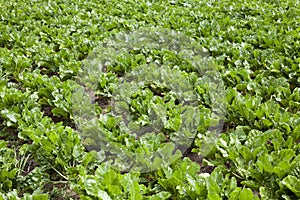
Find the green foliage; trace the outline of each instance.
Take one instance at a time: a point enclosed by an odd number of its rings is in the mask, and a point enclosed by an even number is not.
[[[170,199],[296,199],[300,198],[300,64],[299,21],[300,5],[298,0],[272,1],[245,0],[163,1],[110,0],[96,1],[70,0],[40,1],[0,0],[0,199],[7,200],[29,199],[147,199],[151,200]],[[219,124],[219,119],[214,118],[210,103],[219,97],[209,95],[209,89],[220,87],[215,83],[204,84],[205,78],[199,76],[191,64],[177,57],[171,52],[152,49],[135,50],[119,57],[114,65],[109,66],[101,76],[96,76],[97,87],[94,92],[99,99],[110,99],[116,91],[115,86],[119,79],[137,66],[155,62],[168,66],[177,66],[182,78],[173,80],[179,85],[187,82],[192,85],[198,104],[199,122],[194,130],[197,134],[190,151],[207,155],[200,160],[179,157],[192,157],[181,152],[172,156],[173,146],[165,145],[164,140],[171,139],[184,145],[190,133],[178,131],[181,124],[190,125],[195,111],[176,102],[176,95],[172,94],[165,79],[158,83],[150,83],[145,87],[132,92],[130,104],[120,104],[118,109],[128,109],[134,117],[135,123],[130,124],[132,129],[141,124],[149,124],[149,113],[156,117],[155,125],[164,127],[162,133],[155,135],[144,134],[138,142],[136,136],[120,128],[121,119],[110,114],[111,105],[95,105],[95,115],[99,116],[100,131],[108,137],[108,141],[97,141],[82,138],[74,124],[76,113],[72,113],[72,93],[78,86],[75,79],[87,57],[100,42],[121,31],[135,30],[142,28],[161,27],[178,31],[192,38],[203,47],[207,54],[216,64],[226,89],[226,115],[225,124],[216,143],[209,135],[218,134],[207,127]],[[172,160],[172,164],[150,173],[123,173],[113,168],[106,155],[106,149],[87,152],[85,148],[106,144],[108,142],[118,147],[127,154],[140,152],[142,167],[149,168],[149,160],[144,156],[148,152],[163,149]],[[83,132],[98,135],[99,131],[87,126]],[[188,120],[180,121],[183,109]],[[158,158],[156,165],[163,164]],[[78,98],[78,102],[87,100]]]

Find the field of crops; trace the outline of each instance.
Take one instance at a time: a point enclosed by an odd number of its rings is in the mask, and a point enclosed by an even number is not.
[[[212,200],[225,199],[240,200],[263,199],[300,199],[300,2],[296,0],[156,0],[56,0],[52,1],[40,0],[23,1],[19,0],[0,1],[0,200],[35,199],[80,199],[87,200],[100,199],[163,200],[208,199]],[[141,30],[161,29],[173,31],[193,40],[203,50],[203,66],[211,66],[219,76],[218,82],[203,82],[205,75],[196,70],[192,63],[167,50],[140,47],[116,56],[116,60],[96,75],[90,73],[91,61],[105,59],[103,55],[96,55],[100,44],[121,33],[130,33]],[[170,66],[156,76],[157,80],[141,86],[119,84],[123,77],[130,78],[129,74],[140,66],[146,66],[140,73],[150,74],[158,68],[151,68],[151,63],[159,63],[163,66]],[[92,80],[95,87],[87,88],[93,91],[95,104],[85,106],[86,101],[77,94],[80,84],[87,79]],[[119,96],[129,99],[125,106],[132,121],[125,129],[126,120],[115,115],[116,108],[114,103]],[[133,159],[136,152],[141,157],[133,162],[140,168],[129,167],[124,170],[124,159]],[[190,98],[188,91],[193,93],[193,106],[178,102],[179,97]],[[143,129],[138,136],[134,132],[151,123],[153,130],[160,126],[159,130],[154,133]],[[174,149],[173,142],[181,148],[184,141],[191,141],[190,146],[183,151]],[[78,119],[78,111],[85,110],[85,114],[93,114],[93,118],[89,116]],[[148,159],[149,152],[164,152],[154,159]],[[217,117],[211,103],[217,99],[219,111]],[[92,121],[79,128],[78,124],[88,120]],[[178,91],[174,90],[168,85],[178,85]],[[209,93],[218,92],[220,99]],[[174,74],[175,78],[166,74]],[[165,163],[166,159],[173,161]]]

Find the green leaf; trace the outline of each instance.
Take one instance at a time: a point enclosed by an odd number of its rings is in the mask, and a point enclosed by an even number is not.
[[[300,197],[300,181],[297,177],[289,175],[280,182],[284,185],[293,192],[294,192],[297,197]]]
[[[240,187],[236,187],[230,194],[229,196],[229,200],[238,200],[239,199],[239,195],[241,191],[241,188]]]
[[[239,199],[240,200],[251,200],[255,198],[253,198],[253,194],[251,190],[252,189],[247,188],[245,188],[240,192]]]

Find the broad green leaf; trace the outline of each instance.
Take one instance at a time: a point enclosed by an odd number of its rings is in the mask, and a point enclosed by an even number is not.
[[[289,176],[286,177],[281,181],[283,185],[284,185],[293,192],[294,192],[297,197],[300,197],[300,181],[297,177],[289,175]]]

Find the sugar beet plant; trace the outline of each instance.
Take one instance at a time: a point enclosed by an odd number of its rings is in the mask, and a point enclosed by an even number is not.
[[[297,0],[279,1],[275,0],[263,1],[195,0],[154,1],[116,0],[108,1],[59,0],[51,1],[8,1],[0,0],[0,195],[0,199],[207,199],[296,199],[300,198],[300,58],[300,6]],[[100,71],[99,65],[105,58],[101,57],[100,45],[123,33],[139,32],[139,30],[166,30],[177,33],[195,42],[194,46],[202,50],[201,59],[194,62],[182,55],[192,55],[192,51],[178,51],[152,46],[131,49],[118,54],[107,54],[106,58],[114,56],[114,62],[104,63]],[[154,74],[160,72],[154,76],[129,82],[135,74]],[[86,66],[92,67],[94,63],[100,73],[86,73]],[[220,108],[216,113],[211,103],[217,99]],[[195,69],[197,63],[207,68]],[[152,157],[150,152],[164,152]],[[207,66],[213,67],[215,73],[211,73]],[[211,91],[221,91],[217,97]],[[157,71],[157,66],[161,67],[162,71]],[[75,95],[78,91],[85,95]],[[218,82],[212,80],[219,76]]]

